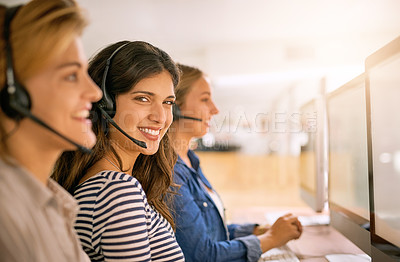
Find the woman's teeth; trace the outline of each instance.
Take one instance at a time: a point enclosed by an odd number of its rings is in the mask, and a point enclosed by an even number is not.
[[[151,135],[154,135],[155,136],[160,134],[160,130],[154,130],[146,128],[139,128],[139,130],[145,133],[147,133]]]
[[[90,114],[88,110],[80,110],[73,114],[73,117],[78,118],[88,118]]]

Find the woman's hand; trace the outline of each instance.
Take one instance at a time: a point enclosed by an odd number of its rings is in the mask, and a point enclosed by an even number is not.
[[[289,241],[293,239],[298,239],[300,236],[303,230],[302,226],[297,217],[290,214],[286,214],[278,219],[264,234],[258,236],[261,244],[261,248],[263,253],[270,249],[281,246],[285,244]]]
[[[264,225],[259,225],[254,227],[253,234],[257,236],[260,235],[265,234],[263,233],[267,232],[270,227],[270,225],[268,224]]]

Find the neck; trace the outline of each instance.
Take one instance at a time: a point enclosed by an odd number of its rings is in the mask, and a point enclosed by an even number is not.
[[[172,138],[172,145],[177,154],[179,155],[184,162],[190,166],[190,162],[188,157],[187,154],[189,150],[190,141],[194,138],[193,137],[184,132],[179,132],[178,130],[175,132],[171,132]]]
[[[20,165],[26,169],[37,179],[43,184],[47,186],[48,179],[51,173],[55,163],[62,152],[62,149],[57,149],[51,143],[47,142],[42,139],[33,137],[25,132],[26,128],[22,127],[22,122],[21,125],[6,141],[8,147],[10,152],[10,156],[16,160]]]
[[[122,167],[120,170],[118,162],[114,155],[110,152],[105,154],[106,161],[110,163],[109,164],[113,166],[113,169],[116,168],[120,171],[127,172],[125,173],[131,174],[136,160],[140,153],[138,152],[127,151],[126,149],[120,146],[116,143],[115,142],[114,147],[114,148],[116,152],[120,158],[122,163]]]

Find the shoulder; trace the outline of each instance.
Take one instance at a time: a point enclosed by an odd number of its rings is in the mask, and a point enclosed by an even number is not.
[[[28,213],[36,210],[40,213],[41,208],[52,195],[50,190],[43,185],[32,175],[19,166],[11,166],[0,163],[0,206],[2,211],[6,209],[15,210],[10,214],[15,214],[17,210]],[[5,212],[0,212],[0,213],[4,214]]]
[[[134,214],[143,217],[147,213],[149,206],[146,195],[137,179],[125,173],[112,171],[105,171],[100,172],[83,183],[74,191],[74,196],[77,200],[80,207],[79,213],[81,217],[89,216],[96,224],[96,230],[100,230],[98,223],[99,223],[103,226],[110,220],[121,219],[128,214]]]
[[[116,194],[120,194],[135,195],[143,199],[147,198],[141,185],[137,179],[130,175],[122,172],[110,171],[102,171],[87,180],[81,184],[77,187],[74,193],[74,197],[79,201],[81,197],[86,197],[91,196],[97,198],[107,198]]]
[[[103,171],[98,173],[84,182],[77,186],[75,193],[86,190],[90,188],[95,189],[100,189],[105,187],[109,185],[115,185],[120,186],[129,185],[139,189],[143,190],[141,185],[138,180],[134,177],[128,174],[122,172],[110,171]]]

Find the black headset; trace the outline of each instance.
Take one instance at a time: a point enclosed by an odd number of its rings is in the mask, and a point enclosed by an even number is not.
[[[16,78],[13,67],[13,62],[11,45],[10,40],[10,25],[13,18],[21,6],[21,5],[6,9],[4,25],[4,32],[6,63],[6,81],[5,86],[1,89],[0,96],[1,100],[0,103],[2,111],[10,118],[14,119],[18,121],[24,118],[26,115],[24,111],[30,112],[31,106],[31,100],[29,95],[25,88]]]
[[[198,121],[202,122],[203,120],[199,118],[192,117],[183,115],[178,105],[174,104],[172,109],[173,115],[173,121],[177,121],[179,119],[186,119]]]
[[[117,53],[124,47],[131,43],[129,42],[120,46],[115,50],[113,52],[107,60],[101,83],[101,89],[103,93],[102,99],[97,103],[97,107],[98,107],[103,117],[115,127],[119,131],[134,143],[143,148],[147,148],[146,143],[138,140],[132,137],[128,134],[112,119],[115,115],[116,110],[115,101],[115,97],[107,93],[106,85],[107,77],[109,69],[111,65],[112,60]]]
[[[99,108],[100,108],[107,112],[108,115],[112,118],[114,117],[116,109],[115,106],[115,98],[109,94],[108,93],[106,88],[106,84],[108,72],[111,64],[111,62],[115,55],[124,47],[129,44],[129,42],[120,46],[115,50],[113,52],[107,60],[101,83],[101,89],[103,93],[103,97],[102,98],[98,103]]]
[[[63,139],[77,147],[81,151],[84,153],[91,153],[91,149],[85,147],[75,142],[58,132],[39,118],[31,113],[31,101],[30,96],[26,89],[17,79],[14,70],[11,45],[10,40],[10,26],[13,18],[22,5],[12,7],[6,9],[4,24],[4,36],[6,56],[6,81],[5,85],[0,92],[0,105],[2,110],[6,116],[19,122],[21,120],[26,117],[38,124],[54,133]]]

